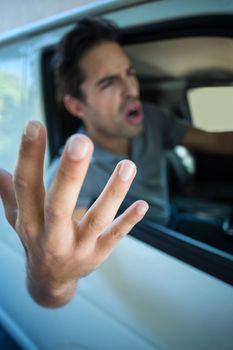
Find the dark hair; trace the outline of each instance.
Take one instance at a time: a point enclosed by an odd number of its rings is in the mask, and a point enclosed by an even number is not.
[[[80,60],[86,52],[95,46],[104,42],[119,42],[120,38],[118,28],[109,21],[92,17],[93,18],[83,18],[77,22],[74,28],[64,36],[58,45],[53,61],[54,68],[55,68],[57,82],[61,95],[70,94],[81,99],[85,98],[80,88],[81,85],[85,78],[84,73],[80,67]]]

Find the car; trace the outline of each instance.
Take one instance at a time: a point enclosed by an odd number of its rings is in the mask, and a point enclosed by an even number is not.
[[[106,262],[97,271],[79,281],[77,294],[69,305],[52,311],[37,305],[28,294],[25,283],[25,257],[20,241],[6,222],[2,207],[0,211],[0,251],[1,257],[0,322],[22,349],[62,350],[67,349],[118,350],[139,349],[194,350],[198,349],[231,350],[233,345],[232,327],[233,315],[233,156],[208,155],[178,146],[166,154],[170,198],[172,209],[171,222],[166,227],[149,220],[142,220],[121,242]],[[156,1],[102,1],[2,36],[0,40],[0,138],[0,152],[1,166],[12,172],[15,163],[21,134],[26,122],[32,118],[44,122],[48,131],[48,150],[46,154],[46,171],[65,140],[79,128],[79,123],[66,112],[58,93],[51,63],[55,47],[60,38],[73,26],[77,18],[86,15],[98,15],[116,22],[122,30],[123,45],[133,61],[140,81],[142,99],[158,105],[171,114],[195,126],[210,130],[233,131],[232,107],[233,79],[233,3],[229,1],[184,1],[180,0]]]

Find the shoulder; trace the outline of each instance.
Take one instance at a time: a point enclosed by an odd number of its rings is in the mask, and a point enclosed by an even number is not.
[[[164,123],[166,118],[166,114],[162,108],[158,106],[153,104],[154,103],[143,102],[142,105],[145,121],[145,126],[151,127],[150,126],[152,125],[157,128],[158,128],[162,127],[163,123]]]
[[[153,117],[160,115],[164,114],[163,113],[162,109],[158,106],[150,102],[147,102],[143,101],[142,104],[143,112],[144,112],[146,116],[150,117],[151,116],[155,116]]]

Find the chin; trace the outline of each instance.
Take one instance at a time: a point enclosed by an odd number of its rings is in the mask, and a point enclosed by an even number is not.
[[[135,125],[133,128],[131,127],[128,133],[128,137],[131,138],[138,136],[144,129],[144,124],[142,123],[139,125]]]

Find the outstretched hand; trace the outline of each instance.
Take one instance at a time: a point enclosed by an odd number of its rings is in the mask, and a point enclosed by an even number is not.
[[[27,126],[22,137],[18,159],[14,175],[12,176],[4,170],[0,170],[0,192],[4,207],[7,220],[19,235],[25,249],[27,261],[27,283],[29,291],[36,302],[47,307],[57,307],[68,303],[75,293],[78,279],[96,269],[110,254],[117,242],[127,234],[137,222],[141,220],[149,207],[145,201],[138,201],[133,204],[118,218],[114,219],[117,212],[136,174],[136,167],[130,160],[121,161],[116,167],[103,192],[81,220],[74,220],[73,214],[79,193],[86,174],[93,150],[93,144],[87,136],[81,135],[73,135],[68,141],[65,147],[56,176],[47,193],[45,191],[43,181],[43,172],[46,134],[45,129],[39,122],[31,121]]]

